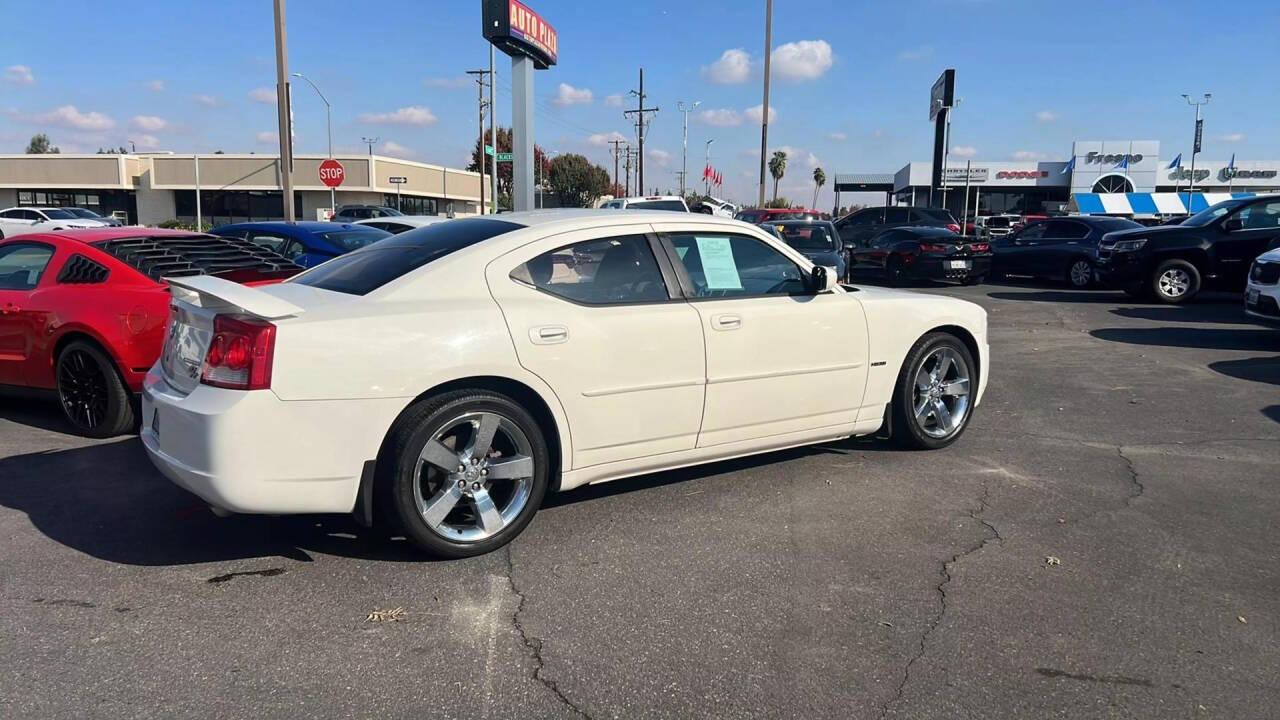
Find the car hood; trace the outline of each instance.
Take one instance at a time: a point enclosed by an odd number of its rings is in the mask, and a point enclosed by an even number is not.
[[[1266,252],[1259,256],[1258,256],[1257,260],[1263,261],[1265,262],[1280,263],[1280,247]]]
[[[1158,242],[1162,238],[1174,238],[1198,235],[1203,228],[1178,226],[1153,226],[1114,231],[1105,233],[1106,237],[1110,239],[1145,238]]]
[[[816,265],[833,266],[838,266],[840,261],[840,255],[836,252],[831,250],[823,251],[806,251],[802,250],[801,252]]]

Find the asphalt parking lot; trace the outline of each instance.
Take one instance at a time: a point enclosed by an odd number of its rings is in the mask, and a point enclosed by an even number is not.
[[[1209,297],[1185,307],[1160,307],[1113,294],[1012,284],[928,290],[972,299],[989,309],[994,364],[990,389],[965,437],[945,452],[903,453],[875,441],[853,441],[628,480],[554,496],[526,531],[504,551],[467,561],[425,562],[402,543],[365,537],[345,518],[216,517],[153,471],[135,437],[95,443],[65,434],[52,405],[0,400],[0,717],[432,717],[1266,718],[1280,715],[1280,331],[1245,322],[1236,297]]]

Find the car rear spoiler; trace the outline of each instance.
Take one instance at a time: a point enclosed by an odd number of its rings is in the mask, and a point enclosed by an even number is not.
[[[299,315],[306,311],[301,307],[255,288],[210,275],[196,275],[165,279],[173,290],[176,297],[201,307],[218,304],[209,302],[206,298],[235,306],[250,314],[269,320]]]

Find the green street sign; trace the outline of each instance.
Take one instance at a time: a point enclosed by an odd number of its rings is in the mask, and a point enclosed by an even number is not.
[[[496,158],[498,162],[513,162],[513,153],[498,153]]]
[[[494,147],[491,145],[484,145],[484,151],[486,155],[494,155]]]

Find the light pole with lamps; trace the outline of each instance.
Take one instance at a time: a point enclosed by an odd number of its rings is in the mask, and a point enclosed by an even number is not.
[[[295,72],[291,75],[302,79],[308,83],[315,91],[325,105],[326,109],[326,113],[328,144],[328,148],[327,159],[333,159],[331,114],[331,105],[327,99],[313,81],[300,72]],[[336,214],[336,189],[330,186],[331,200],[331,212]]]
[[[1187,94],[1181,94],[1187,103],[1195,107],[1195,128],[1193,140],[1193,147],[1191,161],[1191,174],[1186,205],[1187,215],[1191,214],[1192,197],[1194,193],[1195,177],[1195,166],[1196,156],[1201,149],[1202,131],[1201,106],[1209,103],[1212,93],[1206,92],[1203,96],[1203,100],[1194,100]]]
[[[696,101],[690,106],[686,108],[683,100],[677,103],[678,109],[683,115],[682,165],[680,177],[680,193],[682,198],[686,194],[687,160],[687,141],[688,115],[701,104],[701,101]]]

